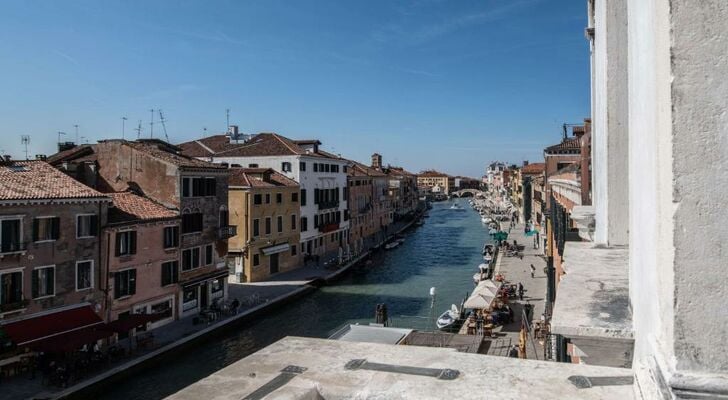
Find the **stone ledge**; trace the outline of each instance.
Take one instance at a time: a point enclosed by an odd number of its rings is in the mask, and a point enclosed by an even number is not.
[[[633,339],[632,319],[629,306],[628,247],[612,248],[596,247],[590,242],[566,242],[564,253],[564,269],[566,273],[562,278],[558,287],[551,325],[552,332],[566,336],[594,337],[620,339]]]
[[[593,241],[594,237],[595,223],[595,215],[596,211],[594,206],[576,206],[572,209],[570,217],[576,224],[579,232],[579,236],[584,240]]]
[[[477,399],[484,398],[562,400],[617,399],[626,400],[633,399],[633,372],[629,369],[613,368],[529,360],[461,353],[439,348],[348,342],[309,338],[287,337],[221,370],[169,397],[178,400],[204,399],[209,400],[240,399],[282,380],[275,378],[287,373],[288,378],[264,398],[311,399],[443,399]]]

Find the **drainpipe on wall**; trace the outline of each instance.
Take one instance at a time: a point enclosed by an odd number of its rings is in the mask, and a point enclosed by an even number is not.
[[[106,264],[104,292],[104,299],[106,314],[105,320],[109,323],[111,318],[110,301],[109,299],[110,295],[109,283],[110,275],[110,253],[111,233],[107,229],[106,257],[105,264]]]

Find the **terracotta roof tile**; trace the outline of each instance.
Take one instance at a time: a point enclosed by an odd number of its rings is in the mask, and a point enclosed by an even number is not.
[[[565,152],[570,153],[574,152],[576,153],[580,152],[581,145],[578,137],[571,137],[573,138],[568,138],[562,141],[561,143],[547,147],[544,151],[547,152],[556,152],[561,153]]]
[[[435,170],[425,170],[427,171],[423,171],[417,176],[420,177],[451,177],[451,176],[445,173],[439,172]]]
[[[339,159],[339,157],[321,150],[316,153],[308,151],[300,146],[320,142],[313,140],[306,140],[296,141],[274,133],[260,133],[247,140],[249,141],[237,143],[228,141],[225,135],[218,135],[179,144],[183,154],[190,157],[205,157],[213,155],[220,157],[245,157],[291,155],[305,155],[314,157],[331,158]],[[209,153],[211,149],[214,153]]]
[[[207,157],[219,152],[232,148],[231,146],[239,146],[239,144],[231,143],[228,135],[221,134],[219,135],[215,135],[179,144],[182,154],[191,157]]]
[[[125,144],[139,151],[146,153],[151,156],[180,167],[199,168],[222,169],[226,168],[224,165],[216,164],[204,161],[172,151],[173,146],[169,145],[165,146],[161,145],[160,142],[153,142],[125,141]],[[163,148],[168,146],[171,149]]]
[[[110,193],[114,207],[109,209],[109,223],[132,221],[137,220],[153,220],[173,218],[179,216],[176,212],[165,207],[155,202],[148,198],[129,192],[118,192],[114,193]]]
[[[531,163],[527,165],[522,167],[521,172],[523,174],[539,174],[544,172],[545,170],[545,163]]]
[[[48,157],[46,161],[51,165],[55,165],[64,161],[74,161],[85,156],[88,156],[94,153],[95,145],[86,144],[75,147],[56,153]]]
[[[0,167],[0,200],[60,199],[87,198],[105,198],[105,195],[77,181],[43,161],[14,161],[9,164],[3,163]]]
[[[296,181],[287,177],[271,168],[230,168],[229,183],[230,186],[261,187],[298,187],[299,185]]]
[[[349,176],[362,176],[383,177],[387,175],[381,171],[366,165],[362,163],[351,160],[346,160],[353,164],[349,170]]]

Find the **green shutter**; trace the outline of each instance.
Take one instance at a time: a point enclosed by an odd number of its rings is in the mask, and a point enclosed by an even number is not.
[[[121,251],[120,253],[121,247],[121,233],[116,232],[118,233],[116,234],[115,247],[115,256],[118,257],[121,255]]]
[[[130,242],[129,246],[130,250],[129,254],[136,254],[136,246],[137,232],[135,231],[131,231],[130,234]]]
[[[39,220],[36,218],[34,218],[33,221],[33,229],[32,233],[33,241],[38,241],[39,227]]]
[[[52,239],[56,240],[60,238],[60,219],[59,217],[55,217],[51,219],[51,233]]]
[[[55,281],[54,277],[55,269],[53,268],[49,268],[47,269],[46,270],[46,287],[49,288],[49,292],[53,294],[55,294]],[[46,295],[50,293],[44,293]]]
[[[98,234],[98,216],[93,214],[90,218],[90,231],[93,236],[97,236]]]
[[[136,269],[133,269],[128,271],[129,293],[129,295],[134,295],[136,292]]]
[[[32,297],[34,298],[39,297],[38,294],[38,278],[39,280],[38,274],[38,270],[33,270],[32,273],[32,289]]]

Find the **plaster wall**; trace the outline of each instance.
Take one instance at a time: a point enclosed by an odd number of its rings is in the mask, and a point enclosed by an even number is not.
[[[347,184],[347,175],[343,170],[349,161],[336,159],[301,155],[282,155],[280,156],[238,157],[214,157],[214,162],[219,163],[238,164],[245,168],[254,163],[263,168],[271,168],[300,184],[300,189],[306,190],[306,205],[300,205],[300,216],[308,219],[310,226],[308,231],[301,232],[300,239],[304,242],[320,236],[319,232],[315,229],[311,229],[314,220],[314,216],[318,214],[318,208],[314,201],[314,188],[345,188]],[[321,172],[314,172],[313,163],[339,164],[339,173]],[[344,212],[347,208],[347,202],[344,198],[342,193],[337,211]],[[282,171],[282,162],[291,162],[291,171]],[[342,219],[339,230],[345,230],[349,228],[349,222]],[[304,172],[300,168],[300,162],[307,164]]]
[[[593,193],[596,216],[595,240],[597,244],[610,245],[626,245],[628,241],[628,207],[625,201],[628,197],[627,169],[628,161],[627,153],[628,143],[628,109],[627,36],[628,32],[627,19],[627,0],[608,0],[594,2],[594,26],[595,30],[593,63],[593,103],[593,170],[594,180]]]
[[[725,225],[725,189],[728,185],[728,54],[728,3],[723,0],[706,0],[698,3],[686,0],[672,0],[671,5],[672,79],[672,154],[673,186],[671,194],[675,205],[673,225],[675,293],[674,348],[677,371],[696,373],[722,373],[724,389],[728,389],[728,333],[725,329],[728,323],[725,299],[728,294],[728,270],[723,249],[728,239],[728,229]]]
[[[728,335],[725,331],[728,319],[724,303],[728,274],[722,249],[728,237],[728,231],[723,223],[725,197],[724,190],[728,182],[725,172],[728,167],[728,80],[728,2],[711,0],[698,3],[686,0],[629,2],[629,82],[630,132],[635,132],[630,138],[630,288],[636,335],[635,360],[638,388],[643,395],[683,398],[711,398],[728,395]]]

